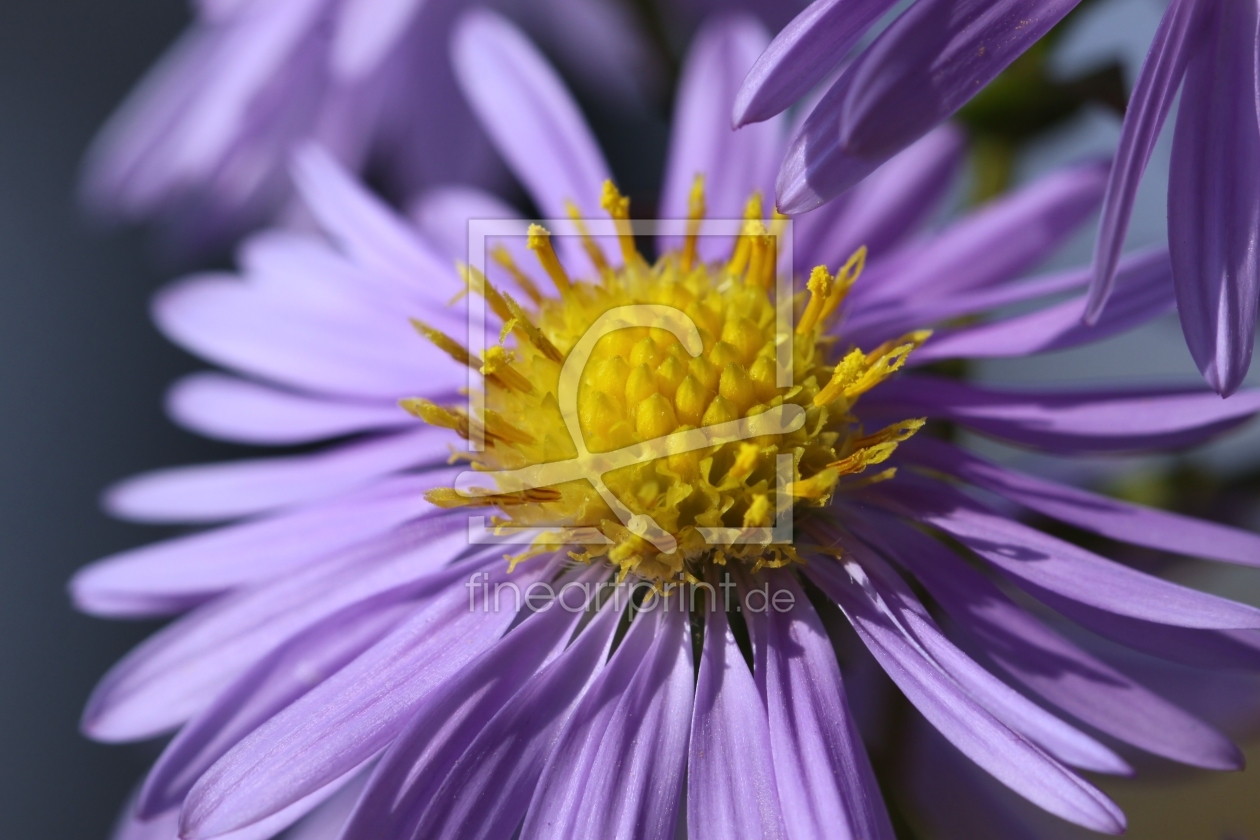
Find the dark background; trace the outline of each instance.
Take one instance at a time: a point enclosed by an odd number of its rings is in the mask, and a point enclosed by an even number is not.
[[[73,613],[64,586],[75,569],[100,556],[152,539],[158,531],[112,522],[99,512],[97,497],[105,485],[141,468],[212,457],[217,450],[168,424],[161,413],[161,394],[172,377],[196,364],[162,340],[148,322],[147,299],[167,276],[155,266],[144,240],[134,233],[94,231],[76,208],[74,190],[80,158],[96,127],[182,26],[188,15],[180,0],[4,0],[0,5],[0,837],[27,840],[103,840],[123,799],[150,759],[151,748],[101,746],[87,741],[76,731],[79,712],[96,678],[153,627],[91,619]]]

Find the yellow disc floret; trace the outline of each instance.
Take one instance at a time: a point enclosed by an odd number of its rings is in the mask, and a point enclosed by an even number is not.
[[[627,200],[607,183],[601,201],[615,221],[623,265],[614,268],[580,225],[584,247],[600,271],[594,280],[575,278],[562,266],[546,229],[531,225],[528,244],[559,294],[548,298],[503,251],[495,257],[516,279],[529,301],[528,309],[473,270],[465,270],[469,285],[505,323],[501,340],[478,360],[441,333],[417,322],[420,332],[457,361],[483,373],[485,406],[474,419],[464,410],[404,399],[403,406],[426,421],[484,442],[484,450],[468,453],[481,484],[434,491],[428,498],[440,506],[476,505],[497,507],[501,524],[594,534],[579,559],[607,558],[624,573],[658,581],[702,578],[704,563],[746,562],[751,569],[795,561],[792,544],[773,528],[782,512],[799,505],[825,505],[848,477],[881,463],[923,423],[913,419],[867,434],[851,411],[861,395],[898,370],[927,333],[912,334],[867,352],[855,348],[838,355],[826,327],[862,268],[862,250],[833,276],[821,266],[809,278],[807,295],[776,304],[776,239],[761,219],[761,198],[750,200],[742,234],[727,262],[700,263],[695,246],[704,205],[702,181],[697,178],[684,245],[648,264],[634,247]],[[795,309],[797,329],[788,328]]]

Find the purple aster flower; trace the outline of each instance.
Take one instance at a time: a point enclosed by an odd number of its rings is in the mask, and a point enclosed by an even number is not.
[[[1167,204],[1170,251],[1180,320],[1192,356],[1208,383],[1225,397],[1238,389],[1251,363],[1259,295],[1257,253],[1260,236],[1260,192],[1252,187],[1260,173],[1260,90],[1257,86],[1257,46],[1260,42],[1260,17],[1254,4],[1239,2],[1216,3],[1172,0],[1162,20],[1136,84],[1122,130],[1119,151],[1104,203],[1087,317],[1096,319],[1110,296],[1137,187],[1179,86],[1184,90],[1175,128]]]
[[[944,765],[961,755],[1008,789],[1064,820],[1107,833],[1124,830],[1123,813],[1077,771],[1130,773],[1118,745],[1202,768],[1238,768],[1242,755],[1225,736],[1064,633],[1049,611],[1130,648],[1210,666],[1260,669],[1260,611],[1140,572],[1024,523],[1011,510],[1030,511],[1114,540],[1255,567],[1260,538],[1247,532],[1125,503],[988,462],[922,427],[942,421],[1063,457],[1183,448],[1234,427],[1260,410],[1260,392],[1234,396],[1171,388],[1041,391],[982,388],[915,369],[933,361],[1034,354],[1079,345],[1142,323],[1173,307],[1168,256],[1159,250],[1122,259],[1114,300],[1091,330],[1080,324],[1084,298],[1086,269],[1017,281],[1092,212],[1104,189],[1106,168],[1091,163],[1054,174],[930,234],[921,222],[949,186],[962,146],[947,126],[890,160],[852,194],[797,222],[792,265],[780,265],[755,192],[772,182],[785,138],[780,120],[731,134],[725,108],[769,36],[749,17],[720,18],[701,31],[684,67],[660,215],[688,221],[650,264],[627,231],[628,209],[574,103],[536,49],[507,21],[483,10],[463,19],[453,40],[456,74],[485,130],[545,214],[591,218],[601,198],[617,237],[587,236],[559,255],[546,229],[504,243],[488,273],[448,267],[469,251],[463,220],[512,217],[511,209],[470,188],[433,191],[417,205],[414,227],[367,192],[327,153],[310,147],[297,157],[294,180],[319,231],[258,233],[241,247],[239,272],[190,277],[158,295],[154,318],[171,340],[233,372],[193,374],[170,392],[170,412],[189,429],[240,443],[327,445],[315,451],[162,471],[129,480],[108,492],[109,510],[136,521],[219,525],[101,561],[78,574],[71,589],[81,609],[115,618],[183,615],[120,662],[94,692],[82,724],[91,737],[118,742],[175,733],[127,811],[120,838],[266,838],[297,822],[300,838],[671,837],[684,819],[689,837],[893,837],[892,828],[850,704],[864,702],[862,674],[841,673],[831,635],[840,615],[915,711],[910,723],[949,742]],[[539,541],[508,564],[500,546],[469,543],[468,511],[575,537],[573,546]],[[567,468],[578,445],[620,466],[589,480],[513,483],[520,471]],[[453,338],[472,299],[485,302],[493,344],[478,357]],[[770,289],[810,266],[791,330],[780,337]],[[704,529],[752,535],[785,511],[796,517],[791,541],[710,543]],[[485,440],[468,452],[489,492],[468,492],[449,455],[462,438]],[[623,306],[650,306],[661,322],[586,336]],[[481,375],[482,406],[460,406],[470,367]],[[590,352],[576,388],[562,371],[579,347]],[[779,352],[792,353],[795,385],[779,385]],[[743,215],[739,236],[722,236],[712,219]],[[1034,307],[1021,316],[979,317],[1019,302]]]
[[[499,172],[491,149],[460,96],[451,73],[446,47],[453,18],[474,4],[510,9],[550,36],[546,43],[577,75],[605,93],[628,101],[643,93],[635,83],[652,78],[654,67],[636,22],[619,5],[601,0],[428,0],[198,0],[194,24],[145,79],[101,133],[87,159],[83,190],[85,203],[101,216],[159,223],[181,251],[217,245],[274,218],[289,196],[287,160],[302,143],[315,140],[356,171],[371,164],[398,198],[423,186],[451,182],[490,183]]]
[[[844,69],[814,107],[789,146],[777,183],[777,205],[782,212],[794,215],[808,211],[852,188],[880,165],[948,118],[1075,7],[1079,0],[917,0]],[[896,4],[891,0],[816,0],[783,29],[751,69],[737,95],[732,116],[736,127],[764,120],[787,109],[840,66],[860,38]]]

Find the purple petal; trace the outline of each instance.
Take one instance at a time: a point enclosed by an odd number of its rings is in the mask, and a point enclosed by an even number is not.
[[[178,822],[179,812],[176,808],[150,820],[142,820],[134,815],[130,803],[111,833],[110,840],[178,840]]]
[[[865,570],[882,588],[884,598],[905,633],[914,639],[927,657],[984,708],[1012,730],[1064,764],[1081,769],[1110,774],[1131,775],[1134,771],[1122,758],[1098,741],[1037,705],[996,677],[947,639],[925,608],[897,574],[866,546],[844,535],[841,543],[849,554],[857,557]]]
[[[957,382],[917,375],[885,383],[865,403],[870,410],[902,417],[918,414],[952,420],[995,437],[1062,453],[1127,452],[1183,447],[1199,443],[1239,424],[1260,410],[1260,391],[1246,391],[1224,401],[1211,392],[1165,389],[1117,391],[1000,391],[977,388]]]
[[[1102,340],[1108,337],[1134,328],[1170,311],[1174,306],[1171,266],[1165,253],[1157,251],[1120,273],[1120,285],[1103,317],[1090,327],[1081,322],[1085,298],[1072,299],[1038,311],[976,326],[963,328],[935,336],[909,359],[913,366],[950,358],[987,358],[1021,356],[1054,351]]]
[[[265,823],[361,766],[387,746],[425,700],[447,680],[457,674],[499,638],[517,615],[513,604],[492,609],[462,568],[455,583],[424,609],[360,657],[251,733],[202,776],[187,798],[181,820],[181,831],[190,840],[200,840]],[[512,578],[519,585],[532,583],[548,566],[536,560],[527,570],[518,570]],[[488,574],[491,588],[508,577],[501,565]]]
[[[411,206],[409,214],[424,235],[438,247],[446,258],[452,261],[471,262],[469,231],[469,220],[520,219],[521,213],[491,193],[472,187],[448,185],[433,188],[421,194]],[[529,265],[518,257],[518,265]]]
[[[166,404],[168,414],[187,429],[211,437],[234,442],[264,445],[293,445],[362,432],[415,424],[413,419],[395,404],[337,401],[295,394],[227,375],[205,372],[189,375],[177,381],[167,393]]]
[[[883,165],[846,196],[848,200],[842,203],[835,202],[794,220],[797,264],[809,267],[843,263],[858,247],[865,246],[872,260],[883,256],[919,227],[938,205],[949,187],[953,184],[963,157],[964,139],[960,130],[948,124],[936,129]],[[834,206],[838,212],[827,212]]]
[[[1077,0],[919,0],[890,26],[842,75],[804,124],[780,170],[777,189],[779,208],[790,215],[805,212],[846,191],[884,162],[950,116],[1043,35],[1076,5]]]
[[[325,680],[387,634],[416,608],[408,605],[379,608],[368,605],[335,616],[307,630],[266,656],[219,695],[212,705],[185,725],[168,745],[147,778],[139,799],[137,813],[148,818],[180,805],[199,777],[229,750],[268,719]]]
[[[1103,204],[1099,233],[1094,256],[1094,274],[1085,316],[1091,321],[1097,318],[1110,294],[1139,184],[1185,71],[1186,64],[1199,30],[1200,15],[1196,9],[1209,5],[1190,0],[1172,0],[1160,23],[1131,95],[1123,124],[1115,163],[1111,171]]]
[[[451,51],[459,84],[496,147],[547,218],[567,219],[566,201],[572,201],[588,217],[596,217],[603,183],[612,175],[577,106],[559,78],[540,53],[514,25],[491,11],[478,10],[467,13],[457,26]]]
[[[113,667],[96,688],[85,710],[82,727],[93,738],[108,741],[135,740],[166,732],[209,706],[216,696],[261,658],[302,631],[351,606],[369,601],[382,605],[431,596],[449,586],[451,581],[478,570],[491,561],[484,556],[470,566],[438,571],[467,546],[467,534],[448,520],[439,520],[383,538],[262,586],[238,592],[205,605],[188,616],[153,635]]]
[[[816,0],[780,31],[749,71],[735,98],[732,122],[736,129],[749,123],[760,122],[780,113],[801,98],[838,66],[862,35],[894,4],[889,0]]]
[[[756,19],[746,15],[726,15],[715,18],[701,28],[688,52],[678,89],[669,151],[658,214],[662,218],[687,219],[692,182],[697,175],[705,176],[706,215],[713,219],[739,219],[751,194],[756,190],[769,195],[782,152],[784,125],[782,119],[732,132],[726,117],[740,79],[765,47],[770,36]],[[701,227],[700,252],[704,259],[715,259],[730,247],[728,237],[705,236]]]
[[[361,793],[371,771],[365,769],[284,835],[284,840],[339,840],[343,828]]]
[[[1260,609],[1193,590],[1124,566],[995,513],[947,484],[904,478],[897,481],[896,503],[908,517],[940,528],[1015,580],[1084,604],[1119,615],[1174,626],[1207,629],[1260,628]]]
[[[583,612],[584,603],[576,603],[577,610],[564,609],[555,601],[548,602],[463,671],[428,696],[382,757],[343,835],[343,840],[372,840],[376,838],[416,836],[416,823],[455,765],[488,723],[545,664],[563,650]],[[536,594],[541,598],[547,591],[539,589]]]
[[[172,342],[212,362],[301,391],[342,395],[357,399],[392,400],[414,394],[449,394],[467,385],[468,371],[419,337],[407,319],[410,314],[428,318],[434,310],[398,310],[390,317],[382,317],[376,309],[342,300],[340,310],[332,310],[325,301],[276,294],[227,275],[204,275],[187,278],[160,290],[153,301],[153,317],[159,328]]]
[[[845,337],[859,347],[872,347],[910,331],[966,315],[977,315],[1014,304],[1024,303],[1084,287],[1090,278],[1087,270],[1076,269],[977,291],[961,292],[938,299],[922,299],[922,295],[876,301],[845,313],[841,329]]]
[[[1103,637],[1127,647],[1163,659],[1204,669],[1260,671],[1260,633],[1253,629],[1233,630],[1208,630],[1171,626],[1161,623],[1129,617],[1074,601],[1045,589],[1028,588],[1035,597],[1072,621]]]
[[[998,780],[1042,808],[1069,821],[1104,833],[1121,834],[1125,825],[1123,813],[1106,796],[1000,722],[983,708],[926,653],[899,623],[887,603],[884,588],[855,561],[848,561],[841,570],[834,562],[819,558],[808,567],[812,579],[840,605],[864,643],[909,700],[951,743]]]
[[[667,840],[674,836],[685,765],[693,686],[690,636],[686,610],[679,604],[663,610],[658,602],[650,614],[640,614],[613,659],[582,700],[565,727],[541,777],[521,830],[523,840],[597,837],[612,840]]]
[[[366,484],[379,477],[423,464],[438,465],[445,459],[445,435],[424,427],[411,431],[354,442],[307,455],[283,456],[162,469],[124,480],[107,491],[103,505],[113,515],[137,522],[213,522],[269,511],[289,505],[323,499]]]
[[[522,820],[548,755],[579,700],[603,668],[614,633],[622,617],[621,602],[609,601],[566,651],[537,674],[486,726],[453,768],[439,791],[425,806],[413,835],[438,840],[492,840],[513,834]]]
[[[983,651],[1010,675],[1053,704],[1107,734],[1152,753],[1195,766],[1216,769],[1239,769],[1242,757],[1236,747],[1219,732],[1053,631],[1014,603],[945,546],[915,530],[884,519],[869,531],[854,523],[863,539],[874,540],[912,573],[959,625],[979,643]]]
[[[1208,9],[1203,39],[1187,64],[1183,97],[1174,136],[1168,198],[1169,247],[1174,269],[1179,313],[1189,349],[1205,379],[1223,397],[1236,392],[1251,363],[1260,290],[1260,193],[1254,188],[1260,177],[1260,91],[1257,87],[1257,41],[1260,18],[1253,3],[1202,3]]]
[[[943,442],[917,438],[904,449],[916,462],[935,470],[946,472],[1048,516],[1110,538],[1159,550],[1260,567],[1260,535],[1217,523],[1133,504],[1036,477],[997,465]]]
[[[687,824],[688,836],[694,840],[726,840],[745,837],[782,838],[788,837],[777,789],[766,707],[726,619],[726,605],[715,597],[705,612],[704,643],[694,704],[688,759]]]
[[[227,590],[275,578],[298,567],[313,565],[351,545],[364,542],[418,517],[415,500],[435,485],[432,476],[388,478],[358,492],[342,494],[335,499],[266,518],[176,538],[113,555],[79,570],[69,585],[76,608],[93,615],[116,617],[148,617],[181,612]]]
[[[752,637],[756,682],[769,716],[769,734],[781,812],[791,838],[853,838],[857,840],[891,840],[894,835],[880,792],[848,704],[832,644],[806,596],[792,575],[780,572],[760,578],[773,594],[759,612],[745,589],[743,611]],[[771,606],[783,591],[792,595],[789,610]]]
[[[1107,169],[1104,163],[1095,162],[1058,170],[965,216],[925,242],[906,263],[898,265],[895,272],[874,271],[854,289],[853,302],[897,298],[945,297],[1010,281],[1045,259],[1094,212],[1104,187]]]
[[[437,306],[445,306],[451,296],[464,290],[450,263],[420,240],[401,217],[370,192],[332,157],[318,146],[309,145],[295,155],[293,166],[294,181],[303,199],[322,227],[355,262],[380,278],[387,278],[407,294],[421,294]]]
[[[344,82],[358,81],[372,73],[398,43],[420,8],[424,6],[424,0],[343,0],[337,14],[331,48],[330,62],[334,75]]]

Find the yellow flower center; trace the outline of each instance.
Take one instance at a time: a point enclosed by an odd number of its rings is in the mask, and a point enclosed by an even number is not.
[[[450,338],[417,322],[423,334],[457,360],[484,374],[484,404],[476,414],[418,399],[403,400],[404,407],[426,421],[484,441],[484,450],[468,453],[481,486],[433,491],[428,499],[443,507],[476,505],[497,508],[496,524],[545,529],[551,542],[593,534],[576,559],[605,558],[625,573],[660,582],[698,579],[707,563],[745,562],[752,571],[797,560],[789,537],[774,528],[784,512],[803,505],[825,505],[844,483],[889,478],[891,470],[863,479],[846,479],[882,462],[924,422],[910,419],[867,435],[851,410],[859,397],[900,368],[908,353],[928,337],[918,332],[865,353],[855,348],[836,359],[835,340],[824,331],[864,264],[862,249],[833,276],[824,266],[813,269],[806,294],[776,304],[775,237],[762,221],[760,197],[750,199],[743,232],[727,262],[703,263],[696,259],[696,236],[703,209],[702,181],[697,179],[685,245],[647,264],[629,232],[628,201],[607,184],[603,204],[617,223],[624,266],[614,269],[570,209],[599,277],[573,280],[558,259],[546,230],[532,225],[529,244],[559,295],[544,298],[533,280],[501,250],[495,254],[531,302],[526,307],[473,271],[464,272],[472,292],[482,295],[505,324],[499,343],[477,360]]]

